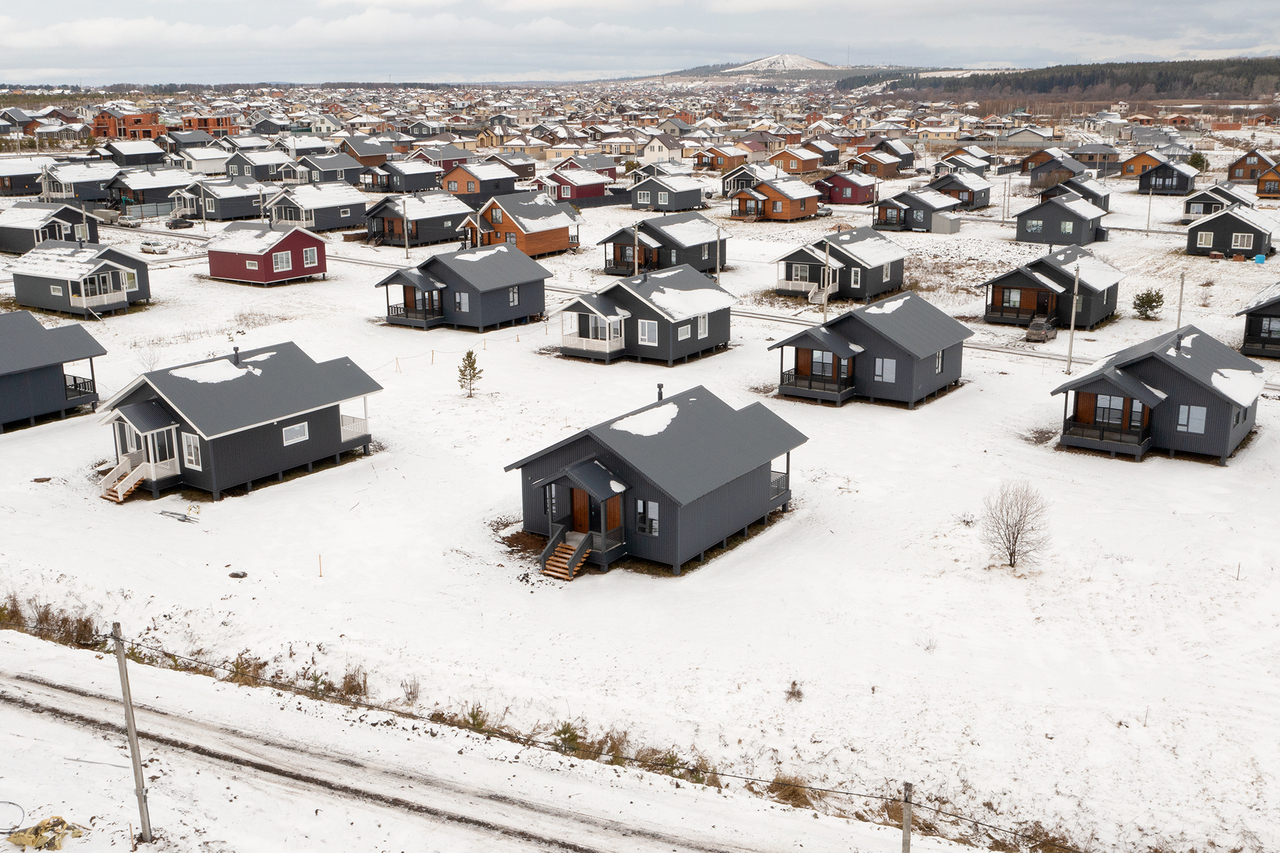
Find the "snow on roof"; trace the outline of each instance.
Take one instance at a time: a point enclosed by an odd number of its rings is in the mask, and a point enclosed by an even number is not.
[[[242,362],[246,366],[238,366],[224,358],[169,370],[168,374],[177,378],[185,379],[206,384],[216,384],[233,380],[249,375],[261,375],[261,369],[253,367]],[[255,361],[262,357],[253,357]]]
[[[696,191],[701,192],[704,185],[699,179],[690,176],[680,175],[661,175],[654,178],[674,192]]]
[[[1092,219],[1099,218],[1106,215],[1106,211],[1081,198],[1077,198],[1063,202],[1061,196],[1050,201],[1057,201],[1063,206],[1080,217],[1087,219]]]
[[[908,194],[915,197],[919,201],[933,209],[938,209],[952,207],[959,205],[959,200],[953,197],[932,189],[926,187],[918,190],[910,191],[903,194]]]
[[[650,222],[649,224],[686,247],[715,242],[719,236],[720,231],[717,225],[701,216],[697,216],[681,222],[666,223],[660,220]]]
[[[509,178],[515,179],[519,176],[502,163],[463,164],[459,166],[480,180],[495,180]]]
[[[652,302],[676,321],[721,310],[732,306],[737,300],[730,294],[716,287],[693,290],[670,289],[663,287],[655,287],[648,296]],[[650,280],[661,277],[662,273],[650,273]]]
[[[303,209],[319,209],[344,205],[363,206],[367,199],[367,195],[344,181],[326,183],[297,185],[284,191],[281,195],[290,197]]]
[[[635,435],[647,437],[661,434],[675,418],[680,410],[676,402],[671,402],[622,418],[609,425],[610,429],[628,432]]]
[[[1246,408],[1256,400],[1262,392],[1266,383],[1265,374],[1239,369],[1220,368],[1211,375],[1212,384],[1215,388],[1234,402]]]
[[[580,187],[612,183],[612,179],[607,176],[591,170],[579,168],[550,173],[566,183]],[[549,175],[547,181],[552,182]]]
[[[163,188],[189,185],[199,176],[182,169],[158,169],[154,171],[150,171],[143,169],[129,169],[119,173],[115,178],[127,188],[133,190],[152,188]]]
[[[0,159],[0,177],[29,174],[39,174],[46,166],[52,166],[56,163],[52,158],[44,157],[33,157],[29,158]]]
[[[104,162],[61,164],[51,166],[48,170],[48,174],[53,178],[63,184],[75,184],[87,182],[98,182],[109,181],[121,172],[120,167],[110,161]]]
[[[241,222],[233,222],[206,243],[208,250],[240,254],[261,255],[267,252],[295,230],[306,230],[295,227],[288,227],[282,224],[270,225],[261,223]]]
[[[286,152],[271,150],[265,151],[247,151],[241,152],[241,155],[252,164],[257,166],[270,165],[280,165],[293,162],[291,157]]]
[[[129,141],[113,140],[109,143],[111,148],[124,155],[154,153],[163,151],[159,147],[149,140]]]
[[[419,220],[455,214],[465,217],[473,212],[472,208],[450,193],[442,190],[387,199],[392,209],[407,217],[410,221]]]
[[[436,172],[443,173],[443,169],[428,161],[414,158],[416,159],[387,162],[386,166],[391,167],[405,175],[416,174],[426,174]]]
[[[868,226],[857,229],[844,231],[822,238],[813,244],[816,248],[824,242],[828,242],[870,269],[907,258],[907,251],[896,243]]]
[[[20,204],[7,209],[0,209],[0,226],[11,228],[35,228],[44,224],[62,210],[64,206],[59,204],[54,205],[39,203]]]
[[[779,178],[764,183],[788,198],[794,200],[820,196],[821,192],[797,178]]]
[[[865,309],[865,314],[888,314],[892,313],[906,301],[907,295],[899,297],[881,302],[870,306]]]
[[[1245,314],[1255,309],[1274,302],[1280,301],[1280,282],[1276,282],[1262,289],[1256,294],[1237,312],[1236,316]]]
[[[1273,234],[1280,230],[1280,224],[1269,216],[1256,209],[1237,204],[1202,218],[1192,225],[1192,229],[1199,229],[1206,223],[1220,217],[1230,215],[1247,225],[1254,227],[1260,231]]]
[[[101,245],[87,244],[82,247],[75,244],[64,244],[53,246],[38,246],[10,263],[6,269],[11,273],[69,281],[82,279],[104,265],[117,266],[101,259],[98,254],[104,249]]]
[[[223,149],[204,147],[194,147],[185,149],[181,152],[183,157],[195,161],[201,161],[226,160],[231,156],[229,152]]]

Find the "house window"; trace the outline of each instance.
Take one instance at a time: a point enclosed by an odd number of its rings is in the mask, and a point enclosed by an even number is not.
[[[817,350],[811,351],[811,367],[813,375],[823,377],[831,377],[833,372],[833,354],[829,352]]]
[[[1043,220],[1032,220],[1028,219],[1026,222],[1026,232],[1028,233],[1037,234],[1042,233],[1043,227]]]
[[[944,351],[940,351],[935,354],[935,375],[943,373],[944,361]]]
[[[305,441],[309,439],[308,422],[301,423],[284,427],[282,431],[284,447]]]
[[[83,224],[78,224],[74,226],[73,230],[75,238],[79,240],[88,240],[89,236],[88,232],[87,225]]]
[[[1258,161],[1257,156],[1250,155],[1246,157],[1246,163],[1250,165],[1255,165]]]
[[[1188,215],[1198,215],[1203,213],[1203,203],[1190,203],[1188,209]]]
[[[1212,248],[1214,235],[1212,231],[1202,231],[1197,233],[1197,247],[1202,248]]]
[[[500,208],[495,207],[490,212],[490,219],[493,224],[503,224],[503,214]]]
[[[256,270],[258,269],[258,262],[255,260],[245,260],[245,269]]]
[[[709,319],[706,313],[698,315],[697,320],[698,331],[697,335],[699,339],[703,339],[709,336]]]
[[[650,191],[636,191],[636,204],[650,204]]]
[[[571,188],[569,185],[565,185],[560,188],[560,193],[562,198],[571,198]]]
[[[232,164],[227,167],[230,175],[235,176],[239,176],[239,166]]]
[[[340,218],[346,218],[350,217],[350,208],[344,208],[340,210]]]
[[[1260,335],[1263,337],[1276,338],[1280,338],[1280,317],[1261,317],[1261,322]]]
[[[912,211],[912,217],[914,221],[919,223],[923,223],[925,217],[923,209],[917,209]]]
[[[1021,289],[1016,289],[1007,288],[1002,291],[1002,296],[1001,307],[1010,308],[1020,308],[1020,303]]]
[[[1269,194],[1274,194],[1280,192],[1280,181],[1263,181],[1263,192]]]
[[[136,272],[130,271],[125,271],[125,292],[136,292],[138,288],[137,276]]]
[[[1060,230],[1062,234],[1069,235],[1073,233],[1073,227],[1074,223],[1070,221],[1064,221],[1060,223]]]
[[[202,470],[202,466],[199,439],[196,435],[186,433],[182,433],[182,440],[183,460],[185,467],[194,470]]]
[[[336,175],[336,180],[343,180],[344,176],[345,170],[337,170]]]
[[[793,160],[789,160],[789,168],[792,170],[796,170],[798,167],[797,161]]]
[[[637,324],[638,340],[639,344],[647,346],[658,346],[658,325],[657,321],[649,320],[639,320]]]
[[[476,191],[475,186],[475,181],[467,181],[467,193],[473,193]]]
[[[658,205],[667,205],[669,202],[669,194],[664,191],[659,191],[658,196]]]
[[[291,262],[291,253],[287,251],[285,252],[272,253],[273,272],[279,272],[288,271],[292,269]]]
[[[702,249],[702,260],[709,260],[710,249],[709,244],[703,244]]]
[[[469,313],[469,294],[465,292],[457,292],[455,295],[455,310],[462,313]]]
[[[875,358],[875,365],[874,380],[878,382],[891,383],[896,383],[896,359]]]
[[[1133,174],[1135,170],[1134,164],[1125,164],[1125,174]]]
[[[1253,242],[1253,233],[1233,233],[1232,238],[1232,249],[1251,249]]]
[[[457,181],[447,181],[447,188],[449,192],[456,192],[458,188]]]
[[[1097,395],[1095,422],[1101,424],[1121,425],[1123,421],[1123,414],[1124,398],[1119,396],[1105,395]]]
[[[670,262],[673,266],[677,264],[678,260],[677,250],[673,249],[670,252]]]
[[[546,514],[551,518],[555,520],[556,514],[556,497],[554,485],[549,485],[544,488],[544,506]]]
[[[313,267],[318,266],[318,249],[314,247],[303,248],[303,261],[304,267]]]
[[[509,302],[509,306],[514,307],[519,305],[519,286],[511,286],[508,290]]]
[[[64,293],[62,285],[50,285],[50,292],[52,296],[61,297]]]
[[[679,326],[677,330],[677,339],[681,341],[688,339],[691,335],[691,328],[689,324],[684,324],[686,325]]]
[[[1204,434],[1207,409],[1205,407],[1197,406],[1180,405],[1176,430],[1180,432],[1194,434]]]
[[[204,201],[204,207],[205,211],[209,213],[213,213],[215,209],[214,199],[210,198],[206,198]]]
[[[321,172],[317,170],[312,170],[310,173],[312,182],[319,182],[321,179]]]
[[[1132,429],[1140,429],[1142,425],[1143,405],[1139,400],[1133,400],[1131,407],[1129,427]]]
[[[782,201],[774,201],[772,204],[772,209],[774,213],[782,213]]]
[[[659,532],[659,511],[657,502],[651,501],[636,500],[637,532],[644,535],[657,536]]]

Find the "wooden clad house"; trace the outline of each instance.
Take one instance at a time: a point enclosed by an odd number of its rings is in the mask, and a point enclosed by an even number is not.
[[[868,301],[902,288],[906,251],[869,226],[845,230],[823,236],[776,259],[778,274],[775,293],[779,295],[805,295],[815,304],[831,298],[846,298]]]
[[[927,188],[956,199],[959,203],[957,210],[975,210],[989,206],[992,184],[975,172],[959,171],[937,176],[927,184]]]
[[[24,421],[33,426],[36,418],[56,413],[62,418],[79,406],[96,405],[99,399],[92,359],[105,355],[107,351],[79,324],[45,328],[29,311],[0,312],[0,433],[6,425]],[[66,365],[79,362],[87,362],[80,370],[89,376],[72,375]]]
[[[1101,224],[1102,217],[1108,212],[1089,203],[1074,192],[1053,197],[1016,214],[1018,241],[1054,245],[1085,245],[1106,239],[1106,230]]]
[[[416,266],[397,270],[374,285],[385,289],[388,324],[427,329],[442,325],[483,330],[509,324],[525,323],[540,318],[545,308],[545,281],[552,274],[513,245],[501,243],[493,246],[469,249],[434,256]],[[393,297],[403,300],[393,304]]]
[[[1227,168],[1226,174],[1229,181],[1242,183],[1246,182],[1253,183],[1267,170],[1280,164],[1273,155],[1253,148],[1230,164]]]
[[[128,305],[150,301],[149,268],[145,260],[112,246],[80,241],[46,240],[8,265],[6,269],[12,274],[15,299],[20,306],[95,318],[127,310]]]
[[[763,181],[750,189],[741,189],[731,195],[731,218],[749,220],[790,221],[812,217],[817,214],[820,192],[800,179],[788,177]]]
[[[46,240],[83,240],[90,243],[96,243],[98,239],[98,219],[92,215],[66,204],[25,201],[21,201],[0,210],[0,253],[24,254]]]
[[[643,271],[659,270],[686,264],[701,272],[718,271],[726,262],[727,237],[719,227],[698,212],[688,211],[642,220],[635,226],[625,226],[596,244],[606,246],[604,272],[611,275],[635,275]]]
[[[1125,178],[1136,179],[1146,172],[1155,167],[1169,162],[1168,158],[1152,150],[1148,150],[1136,154],[1120,163],[1119,175]]]
[[[58,163],[45,168],[40,178],[42,200],[55,201],[101,203],[109,201],[112,196],[108,186],[120,172],[120,168],[110,161],[90,161],[71,163]]]
[[[443,170],[437,166],[424,160],[409,159],[407,160],[389,161],[378,167],[366,170],[361,176],[362,189],[369,191],[400,193],[415,193],[442,188]]]
[[[729,171],[747,163],[747,152],[732,146],[714,146],[695,153],[695,168],[704,170]]]
[[[365,214],[369,242],[403,247],[460,241],[459,227],[473,212],[471,207],[455,196],[443,190],[387,197],[369,207]]]
[[[226,174],[230,177],[248,177],[260,182],[272,182],[282,180],[281,169],[293,165],[294,161],[287,153],[277,150],[261,150],[259,151],[238,151],[229,156],[226,162]]]
[[[728,198],[740,189],[751,189],[766,180],[772,180],[785,177],[781,172],[771,165],[749,162],[726,172],[721,178],[722,196]]]
[[[532,258],[565,252],[579,246],[579,228],[583,221],[573,206],[565,202],[559,202],[542,193],[530,191],[495,197],[484,204],[479,210],[465,218],[458,229],[465,233],[467,246],[479,247],[502,243],[513,245]]]
[[[1172,457],[1178,451],[1215,457],[1223,465],[1254,427],[1258,398],[1266,382],[1262,367],[1190,324],[1117,352],[1052,391],[1065,396],[1061,445],[1134,456],[1138,461],[1150,450],[1167,450]]]
[[[510,195],[515,192],[516,174],[499,163],[481,163],[475,164],[463,163],[445,172],[441,179],[444,189],[473,205],[483,204],[496,196]]]
[[[390,143],[368,137],[350,137],[343,139],[339,151],[346,154],[356,160],[362,167],[373,168],[383,165],[395,151]]]
[[[788,147],[769,157],[768,162],[783,172],[790,175],[798,175],[807,174],[818,170],[823,164],[822,156],[816,152],[806,149]]]
[[[700,385],[576,433],[505,468],[520,471],[524,531],[549,538],[540,560],[544,572],[569,581],[589,564],[603,568],[627,556],[669,565],[679,575],[683,564],[790,504],[790,453],[808,439],[758,402],[737,411]]]
[[[1072,322],[1072,294],[1077,292],[1074,325],[1081,329],[1091,329],[1114,314],[1118,303],[1118,284],[1126,275],[1079,246],[1068,246],[991,279],[983,285],[986,295],[985,322],[1026,326],[1039,317],[1061,328],[1069,328]],[[1076,284],[1076,269],[1080,272],[1078,290]]]
[[[1276,358],[1280,358],[1280,282],[1263,288],[1234,315],[1246,317],[1243,342],[1240,351],[1243,355]]]
[[[838,405],[854,397],[907,403],[908,409],[958,382],[962,374],[963,341],[974,333],[915,293],[909,292],[851,310],[818,326],[808,328],[768,347],[780,351],[779,396],[832,402]],[[788,369],[785,352],[792,350],[792,365]]]
[[[309,154],[301,157],[295,162],[280,167],[280,179],[285,183],[328,183],[336,181],[343,181],[352,185],[360,185],[366,168],[348,154],[337,152],[326,154]]]
[[[344,181],[328,183],[303,184],[285,188],[267,199],[266,206],[272,222],[299,223],[310,231],[325,231],[339,229],[364,227],[367,196]]]
[[[657,271],[646,272],[610,283],[591,294],[576,297],[562,307],[562,355],[600,360],[606,363],[619,358],[665,362],[667,366],[727,347],[730,337],[730,308],[737,300],[708,276],[687,265],[681,265]]]
[[[237,221],[231,223],[207,242],[209,273],[212,278],[253,284],[272,285],[327,275],[326,243],[322,238],[293,223],[267,223]]]
[[[191,362],[140,375],[102,405],[102,423],[111,426],[117,464],[100,482],[101,497],[120,503],[141,487],[157,498],[162,490],[178,487],[208,491],[217,501],[227,489],[243,486],[251,490],[255,481],[270,478],[282,480],[284,472],[304,467],[309,473],[316,462],[339,458],[344,453],[362,448],[367,456],[371,437],[368,426],[367,397],[383,389],[347,357],[317,363],[291,341]]]
[[[1267,256],[1274,253],[1273,236],[1280,224],[1264,212],[1238,203],[1196,220],[1188,228],[1186,253],[1190,255],[1204,255],[1245,259],[1261,255]]]
[[[878,180],[874,177],[857,171],[835,173],[815,182],[813,186],[822,194],[823,201],[829,204],[867,204],[876,200]]]
[[[1031,189],[1044,189],[1074,178],[1087,177],[1087,170],[1084,165],[1068,155],[1063,155],[1051,158],[1031,169],[1028,173]]]
[[[902,162],[896,157],[881,151],[868,151],[854,156],[847,161],[850,168],[883,180],[891,180],[897,178]]]
[[[1261,172],[1256,182],[1256,195],[1260,198],[1280,198],[1280,166],[1271,166]]]
[[[705,207],[702,182],[689,176],[676,175],[674,176],[653,176],[637,182],[630,188],[632,209],[643,209],[668,212],[693,210]]]

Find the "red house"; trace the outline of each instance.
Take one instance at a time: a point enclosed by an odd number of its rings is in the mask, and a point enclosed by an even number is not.
[[[270,224],[240,221],[231,223],[207,244],[210,275],[214,279],[269,285],[326,275],[327,267],[324,239],[291,223]]]
[[[548,196],[562,201],[605,196],[605,187],[612,182],[610,178],[594,171],[579,168],[566,170],[562,172],[552,171],[534,182],[536,186],[546,192]]]
[[[825,201],[830,204],[868,204],[876,200],[876,186],[878,182],[876,178],[861,172],[852,171],[843,173],[836,173],[814,183],[814,188],[821,192]]]

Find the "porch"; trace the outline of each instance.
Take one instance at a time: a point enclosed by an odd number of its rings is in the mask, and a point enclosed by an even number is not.
[[[1065,446],[1104,451],[1110,453],[1114,457],[1117,453],[1134,456],[1140,462],[1143,455],[1150,450],[1152,441],[1150,426],[1129,427],[1116,423],[1091,423],[1068,417],[1064,421],[1060,443]]]
[[[565,312],[562,316],[562,335],[561,354],[609,362],[625,353],[624,331],[621,317],[603,317],[595,313]]]
[[[377,286],[383,287],[387,306],[386,311],[386,322],[391,325],[396,325],[426,330],[444,323],[442,291],[429,282],[420,282],[413,284],[398,285],[402,301],[398,303],[390,303],[390,293],[397,284],[385,282]]]
[[[177,456],[179,449],[179,425],[169,412],[153,400],[121,407],[112,413],[108,421],[111,425],[116,448],[117,464],[100,480],[100,497],[121,504],[136,490],[145,485],[149,486],[153,497],[158,497],[160,489],[180,482],[181,472]],[[189,452],[199,456],[198,442]]]
[[[779,349],[780,368],[778,394],[784,397],[794,397],[835,403],[839,405],[855,396],[854,359],[863,349],[822,327],[815,327],[770,347]],[[793,351],[792,368],[786,368],[786,352],[789,348]]]
[[[790,396],[833,402],[840,404],[855,395],[853,376],[835,376],[804,374],[792,369],[783,372],[779,384],[779,395]]]
[[[1251,335],[1245,334],[1240,351],[1243,355],[1273,358],[1280,358],[1280,337]]]
[[[95,379],[64,374],[65,392],[67,402],[69,407],[92,404],[98,401]]]
[[[571,580],[584,570],[586,563],[596,564],[607,572],[610,563],[626,554],[625,532],[622,519],[623,495],[628,487],[596,459],[592,458],[574,464],[551,476],[533,484],[533,488],[541,490],[548,521],[549,539],[539,559],[541,573],[563,580]]]

